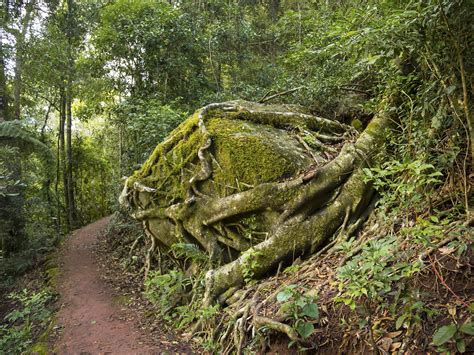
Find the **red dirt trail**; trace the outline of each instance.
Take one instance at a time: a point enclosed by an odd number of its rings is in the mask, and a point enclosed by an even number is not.
[[[61,257],[62,269],[62,274],[59,280],[59,287],[61,308],[58,314],[57,324],[61,327],[62,333],[54,348],[56,353],[61,354],[154,354],[161,353],[160,349],[146,343],[145,335],[140,333],[133,322],[121,317],[121,312],[118,305],[113,302],[113,290],[101,280],[96,257],[93,252],[93,247],[98,237],[107,225],[111,218],[105,218],[74,232],[67,240]]]

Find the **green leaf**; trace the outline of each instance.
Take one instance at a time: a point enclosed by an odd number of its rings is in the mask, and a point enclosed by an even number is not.
[[[285,289],[277,294],[277,301],[280,302],[284,302],[288,300],[292,295],[292,294],[291,290]]]
[[[456,341],[456,346],[458,350],[460,353],[464,353],[466,351],[466,347],[465,343],[463,339],[460,339]]]
[[[287,303],[283,303],[279,308],[277,314],[285,316],[289,316],[292,312],[292,307],[293,303],[291,302],[285,302]]]
[[[295,303],[297,306],[302,308],[306,306],[307,304],[306,300],[304,298],[300,297],[295,301]]]
[[[399,317],[397,318],[396,323],[396,329],[398,330],[403,324],[406,319],[406,318],[410,315],[406,313],[404,314],[403,314]]]
[[[306,338],[310,336],[314,330],[314,327],[312,323],[308,322],[298,322],[296,326],[296,330],[300,335],[301,337]]]
[[[319,312],[318,308],[316,304],[312,303],[313,304],[308,304],[303,307],[303,315],[310,317],[315,319],[319,317]]]
[[[474,335],[474,322],[466,322],[460,327],[460,331],[466,334],[470,335]]]
[[[433,336],[433,344],[436,346],[442,345],[448,341],[453,337],[457,330],[457,328],[455,324],[451,324],[449,325],[443,326],[438,329],[437,330]]]
[[[448,87],[447,90],[448,95],[452,94],[456,89],[456,86],[454,85],[452,85]]]

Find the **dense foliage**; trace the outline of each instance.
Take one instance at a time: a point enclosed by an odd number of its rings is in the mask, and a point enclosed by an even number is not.
[[[123,176],[129,176],[144,162],[156,145],[194,109],[208,103],[235,99],[261,100],[290,89],[290,93],[274,98],[286,103],[299,103],[328,118],[337,117],[361,131],[371,116],[382,110],[397,117],[392,134],[387,137],[382,166],[366,170],[366,179],[374,185],[380,197],[375,214],[382,240],[375,241],[338,271],[342,302],[352,307],[364,296],[379,303],[393,283],[416,272],[419,265],[399,265],[391,253],[400,250],[400,235],[428,249],[452,231],[453,223],[472,220],[473,180],[474,2],[470,0],[361,1],[285,0],[182,1],[168,0],[32,0],[1,2],[0,19],[0,278],[22,272],[54,247],[61,235],[114,211]],[[146,295],[161,304],[170,294],[152,294],[153,287],[176,290],[196,281],[173,270],[166,276],[151,272]],[[305,334],[302,306],[293,306],[291,324]],[[446,329],[453,334],[438,342],[441,347],[463,338],[461,325]],[[384,280],[367,279],[361,264]],[[287,298],[298,299],[297,292],[290,287]],[[183,316],[180,325],[188,324],[187,313],[178,308]]]

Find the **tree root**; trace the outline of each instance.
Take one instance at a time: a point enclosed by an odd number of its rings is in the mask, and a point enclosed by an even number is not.
[[[378,116],[369,125],[370,129],[361,135],[355,144],[344,149],[337,158],[322,169],[310,183],[304,186],[297,201],[283,213],[282,217],[271,233],[268,239],[252,248],[236,260],[208,273],[205,278],[207,282],[205,300],[206,304],[210,304],[215,297],[231,287],[241,285],[243,281],[243,275],[245,264],[245,258],[249,255],[253,255],[255,267],[251,271],[257,278],[277,266],[283,260],[287,260],[293,253],[299,255],[306,252],[313,253],[322,244],[344,223],[344,219],[349,218],[348,207],[352,217],[365,208],[369,200],[366,196],[370,188],[363,181],[363,173],[360,167],[365,165],[369,160],[367,153],[362,161],[356,157],[363,152],[370,152],[383,135],[383,128],[389,126],[390,120],[385,116]],[[322,212],[307,209],[308,203],[316,201],[318,196],[325,195],[335,187],[342,185],[341,189],[332,200],[327,201]],[[350,152],[360,152],[355,156]],[[340,173],[347,174],[345,179]],[[358,163],[359,167],[355,168]]]
[[[345,133],[352,131],[350,127],[338,122],[298,112],[286,112],[271,108],[259,109],[239,102],[208,105],[199,112],[197,126],[204,142],[196,152],[200,170],[188,180],[186,200],[164,207],[155,204],[152,198],[138,198],[136,194],[160,194],[160,187],[154,192],[142,183],[124,191],[123,198],[135,208],[134,217],[145,222],[153,221],[155,228],[152,232],[145,224],[146,233],[153,243],[146,256],[145,271],[147,275],[151,262],[151,255],[156,248],[156,240],[168,246],[170,234],[179,240],[198,245],[208,252],[215,266],[226,262],[223,250],[229,250],[227,259],[235,260],[209,271],[206,275],[206,288],[204,304],[209,305],[228,289],[240,287],[244,281],[244,272],[257,278],[275,269],[278,265],[288,263],[295,257],[316,252],[338,230],[346,237],[350,234],[352,221],[360,225],[361,218],[372,196],[371,189],[363,180],[362,168],[370,164],[386,129],[390,124],[390,118],[382,114],[375,116],[365,130],[354,143],[346,143],[336,158],[325,165],[286,180],[259,184],[252,188],[223,197],[205,196],[197,186],[212,177],[212,139],[205,124],[212,110],[221,110],[223,116],[255,123],[271,125],[276,128],[315,132],[314,137],[334,143],[339,142]],[[244,232],[227,226],[253,214],[271,214],[273,223],[264,232],[269,234],[265,240],[251,247]],[[185,133],[171,137],[156,149],[169,152],[175,143],[190,133]],[[151,202],[144,206],[140,203],[140,199]],[[250,266],[245,261],[251,260],[251,270],[244,270]],[[305,150],[312,149],[306,143]],[[150,165],[147,161],[147,169],[151,171]],[[162,225],[155,222],[163,220]]]
[[[287,335],[290,340],[297,342],[302,342],[302,339],[298,335],[296,331],[290,326],[286,324],[276,321],[266,317],[260,316],[254,316],[253,320],[253,324],[257,329],[264,328],[268,328]]]

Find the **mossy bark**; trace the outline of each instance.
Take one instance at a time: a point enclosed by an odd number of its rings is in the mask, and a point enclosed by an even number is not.
[[[369,203],[372,196],[371,188],[364,182],[362,168],[370,163],[382,139],[384,130],[391,121],[384,115],[376,116],[358,138],[352,128],[340,123],[311,115],[301,109],[278,106],[268,106],[239,101],[210,105],[198,111],[174,131],[167,140],[159,145],[143,167],[127,180],[121,201],[131,207],[133,216],[143,222],[147,234],[164,250],[177,242],[195,243],[209,254],[214,266],[206,275],[207,289],[206,302],[210,303],[229,288],[241,285],[246,277],[262,277],[282,262],[289,263],[297,256],[314,252],[339,230],[343,224],[356,221]],[[318,137],[325,137],[324,142]]]

